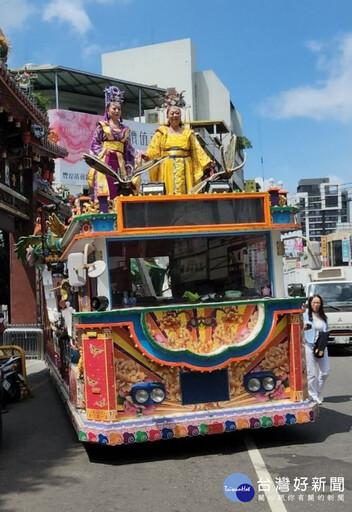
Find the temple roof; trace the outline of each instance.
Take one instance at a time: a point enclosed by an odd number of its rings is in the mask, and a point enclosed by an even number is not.
[[[13,116],[15,120],[21,122],[24,127],[29,119],[33,124],[37,124],[49,131],[49,120],[47,114],[42,111],[31,97],[22,89],[8,69],[6,63],[0,59],[0,106],[9,114]],[[41,153],[53,157],[65,157],[68,153],[65,149],[49,141],[45,137],[39,138],[31,136],[31,144],[35,145],[37,150]]]

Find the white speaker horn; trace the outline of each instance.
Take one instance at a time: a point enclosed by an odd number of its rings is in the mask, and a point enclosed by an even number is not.
[[[88,264],[88,276],[91,278],[96,278],[98,277],[105,272],[107,266],[104,260],[98,260],[90,264]]]

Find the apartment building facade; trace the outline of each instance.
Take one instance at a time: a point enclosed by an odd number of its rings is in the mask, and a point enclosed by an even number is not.
[[[336,229],[337,224],[344,223],[349,221],[349,200],[348,193],[340,183],[329,178],[312,178],[310,179],[303,179],[299,181],[296,194],[290,198],[290,204],[294,204],[300,208],[300,221],[302,228],[302,234],[311,241],[321,241],[321,237],[333,233]]]

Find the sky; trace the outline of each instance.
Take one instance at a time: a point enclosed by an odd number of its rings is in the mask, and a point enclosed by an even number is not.
[[[101,53],[181,39],[191,38],[196,50],[198,71],[212,69],[229,90],[232,102],[241,114],[243,123],[243,134],[251,141],[253,148],[248,150],[244,179],[262,178],[281,181],[291,194],[295,193],[298,181],[305,178],[332,177],[345,186],[352,198],[352,0],[215,0],[181,0],[170,2],[158,0],[0,0],[0,25],[12,47],[8,63],[9,67],[20,67],[27,63],[39,64],[52,64],[101,74]]]

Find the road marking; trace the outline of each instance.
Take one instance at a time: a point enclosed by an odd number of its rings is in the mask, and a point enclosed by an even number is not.
[[[281,500],[272,478],[258,449],[252,437],[245,433],[244,440],[245,444],[250,458],[257,475],[258,479],[266,483],[270,482],[270,490],[266,491],[265,490],[261,491],[265,494],[268,504],[272,512],[287,512],[286,508]]]

